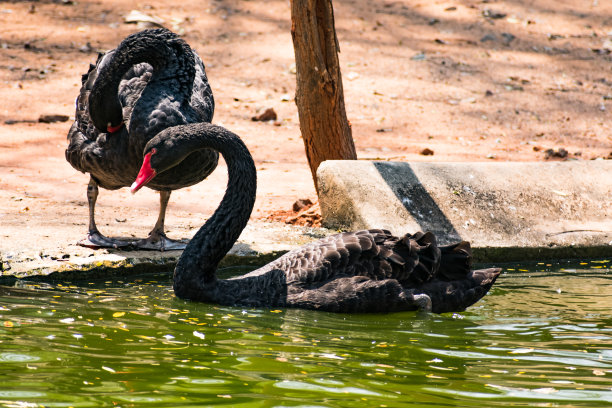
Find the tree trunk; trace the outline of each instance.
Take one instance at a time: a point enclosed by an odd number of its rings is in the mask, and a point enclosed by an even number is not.
[[[296,102],[298,109],[301,131],[305,146],[305,150],[317,192],[318,188],[316,176],[316,170],[322,161],[332,159],[356,159],[356,152],[352,137],[351,126],[347,119],[345,109],[341,76],[338,57],[339,47],[335,29],[332,0],[291,0],[292,35],[295,54],[297,79]]]

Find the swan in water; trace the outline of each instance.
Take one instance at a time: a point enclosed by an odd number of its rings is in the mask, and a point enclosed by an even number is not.
[[[366,230],[332,235],[289,252],[272,262],[252,272],[230,279],[217,279],[216,274],[217,264],[231,248],[248,222],[256,197],[256,170],[250,153],[239,137],[223,127],[207,123],[195,123],[165,129],[149,141],[144,149],[144,161],[138,176],[130,188],[134,192],[180,164],[190,152],[213,148],[223,155],[228,167],[228,186],[219,207],[193,237],[180,257],[174,272],[174,291],[179,298],[222,304],[261,307],[291,307],[338,312],[386,312],[421,309],[438,313],[464,310],[484,296],[494,283],[500,272],[499,267],[471,271],[471,254],[469,242],[461,242],[448,246],[438,246],[432,233],[419,233],[397,237],[384,230]]]
[[[168,239],[164,231],[165,214],[171,191],[196,184],[208,176],[217,167],[218,153],[210,148],[190,152],[181,163],[149,183],[148,187],[160,192],[160,209],[158,219],[148,238],[133,242],[106,237],[99,232],[95,222],[95,205],[98,194],[98,186],[111,190],[129,186],[137,175],[143,158],[143,150],[148,141],[163,129],[194,122],[211,122],[214,110],[214,101],[202,61],[186,42],[167,29],[149,29],[127,36],[117,48],[99,57],[97,62],[82,79],[82,87],[76,103],[76,119],[68,134],[69,145],[66,151],[66,159],[74,168],[90,175],[87,193],[89,208],[89,228],[87,237],[79,242],[83,246],[98,248],[102,247],[115,248],[131,245],[141,249],[173,250],[185,248],[185,243]]]

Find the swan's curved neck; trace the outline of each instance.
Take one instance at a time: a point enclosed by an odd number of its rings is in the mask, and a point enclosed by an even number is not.
[[[126,37],[114,51],[110,60],[101,67],[89,97],[89,108],[91,117],[96,128],[102,131],[106,131],[107,127],[120,125],[123,119],[122,107],[118,97],[118,88],[123,75],[133,66],[139,63],[149,63],[153,68],[153,76],[149,83],[172,80],[172,90],[177,99],[187,100],[191,95],[195,73],[195,61],[193,53],[188,45],[173,33],[165,29],[154,29],[139,32]]]
[[[219,126],[206,123],[198,123],[169,128],[154,138],[150,143],[167,135],[177,135],[172,138],[173,143],[187,144],[191,150],[211,148],[220,152],[225,159],[228,169],[228,185],[224,196],[218,208],[212,216],[193,237],[180,258],[174,271],[174,290],[178,297],[203,301],[218,301],[219,292],[228,293],[220,287],[224,281],[218,281],[215,274],[218,264],[232,247],[247,223],[254,205],[256,193],[256,169],[250,153],[240,138],[231,132]]]

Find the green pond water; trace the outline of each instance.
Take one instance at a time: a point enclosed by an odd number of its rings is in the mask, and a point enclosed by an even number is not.
[[[506,269],[489,295],[463,313],[437,315],[413,312],[378,315],[346,315],[288,309],[284,310],[225,307],[187,302],[174,297],[168,275],[139,277],[132,280],[106,282],[18,283],[14,287],[0,286],[0,407],[203,407],[210,406],[251,407],[493,407],[497,406],[612,407],[612,262],[605,260],[578,263],[515,265]]]

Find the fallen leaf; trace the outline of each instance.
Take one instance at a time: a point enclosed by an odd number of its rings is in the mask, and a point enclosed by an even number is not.
[[[144,13],[137,10],[131,10],[124,18],[125,23],[132,24],[136,23],[137,24],[143,24],[149,26],[156,26],[163,27],[164,20],[158,17],[155,17]]]

